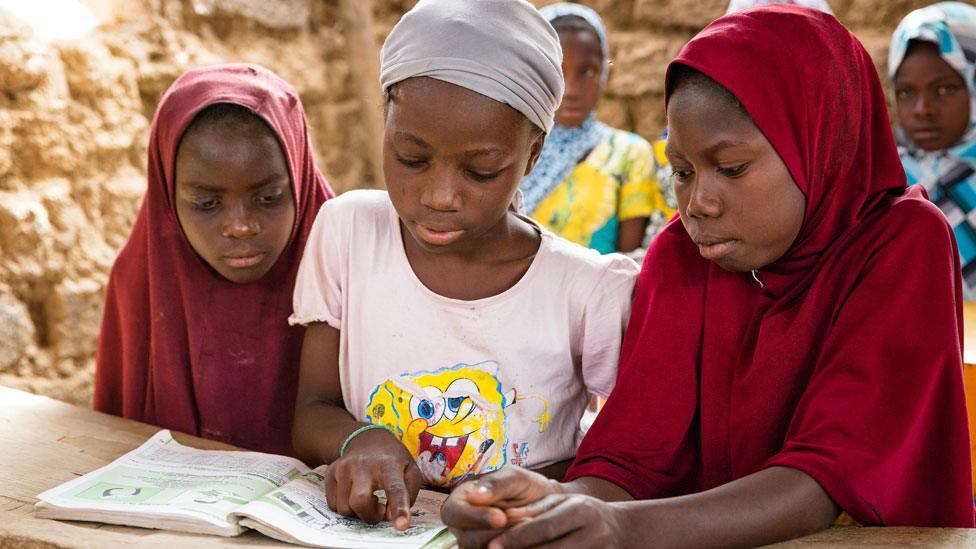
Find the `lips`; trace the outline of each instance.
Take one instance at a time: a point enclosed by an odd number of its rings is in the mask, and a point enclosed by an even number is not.
[[[244,269],[254,267],[262,262],[267,254],[266,252],[261,252],[248,250],[234,253],[223,256],[224,263],[233,268]]]
[[[425,430],[419,436],[418,457],[423,457],[432,465],[438,466],[443,465],[439,477],[447,477],[457,463],[463,452],[468,440],[468,434],[457,437],[443,437],[435,436]]]
[[[738,241],[734,239],[710,238],[704,239],[697,239],[693,241],[699,248],[700,255],[705,259],[710,260],[715,260],[730,253]]]
[[[559,109],[557,114],[561,117],[575,118],[589,113],[584,107],[568,106],[564,106]]]
[[[424,225],[426,224],[414,223],[416,234],[419,238],[428,243],[435,246],[446,246],[458,240],[463,234],[465,230],[461,229]]]
[[[914,141],[921,141],[937,139],[941,136],[942,132],[941,128],[935,127],[923,127],[912,129],[910,133]]]

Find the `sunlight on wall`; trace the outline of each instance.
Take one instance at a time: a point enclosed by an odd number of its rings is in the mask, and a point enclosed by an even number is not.
[[[76,0],[0,0],[0,10],[5,10],[17,18],[27,23],[34,31],[39,38],[49,42],[60,40],[74,40],[80,38],[90,30],[99,24],[99,20],[95,17],[89,9]]]

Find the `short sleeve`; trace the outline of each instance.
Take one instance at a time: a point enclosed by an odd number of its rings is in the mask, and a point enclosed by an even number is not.
[[[339,200],[332,200],[325,203],[319,211],[311,229],[297,275],[293,299],[293,311],[288,320],[291,325],[306,325],[318,322],[324,322],[339,330],[342,317],[342,284],[348,257],[346,242],[346,235],[337,219]]]
[[[629,135],[630,139],[627,142],[622,168],[617,217],[622,221],[638,218],[650,218],[654,212],[661,211],[667,219],[673,213],[667,204],[659,186],[654,168],[653,152],[649,143],[635,135]]]
[[[912,244],[895,248],[896,253],[877,251],[860,277],[859,285],[846,299],[824,344],[824,356],[794,412],[782,449],[764,465],[797,468],[814,478],[841,508],[863,525],[973,526],[973,505],[970,474],[970,453],[963,382],[959,325],[945,320],[959,318],[958,288],[952,275],[959,269],[950,231],[939,211],[913,218],[914,230],[903,232]],[[877,288],[911,291],[910,297],[878,299]]]
[[[598,280],[584,307],[580,344],[583,381],[589,392],[602,397],[608,397],[615,384],[623,336],[630,313],[633,291],[639,271],[638,265],[628,257],[618,254],[610,254],[605,256],[610,262]]]

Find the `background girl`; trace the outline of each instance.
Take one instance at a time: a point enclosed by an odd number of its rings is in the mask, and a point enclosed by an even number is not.
[[[558,3],[543,7],[540,11],[558,32],[563,54],[562,67],[566,83],[564,95],[555,116],[556,121],[546,140],[539,160],[531,172],[521,181],[525,211],[544,227],[569,240],[605,253],[616,251],[629,252],[640,246],[649,217],[657,216],[658,227],[674,213],[666,203],[653,171],[651,144],[636,134],[613,128],[596,120],[595,107],[605,86],[609,72],[609,50],[605,27],[598,14],[588,7],[573,3]]]
[[[895,31],[889,52],[888,69],[894,86],[898,131],[899,152],[909,184],[921,184],[952,224],[962,262],[964,298],[969,299],[976,297],[976,212],[976,74],[976,8],[959,2],[941,2],[912,12],[904,18]]]

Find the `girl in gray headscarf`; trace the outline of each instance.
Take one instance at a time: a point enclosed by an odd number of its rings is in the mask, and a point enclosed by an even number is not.
[[[389,191],[351,191],[330,202],[318,214],[298,276],[291,323],[307,325],[293,438],[296,451],[309,463],[332,462],[325,479],[328,503],[339,512],[371,521],[392,520],[400,530],[409,527],[409,508],[422,483],[448,488],[466,478],[513,464],[561,477],[580,440],[580,421],[589,393],[607,397],[615,380],[621,339],[638,268],[632,260],[618,255],[604,256],[562,240],[511,209],[521,179],[536,162],[563,91],[560,44],[554,30],[532,5],[523,0],[421,0],[395,27],[382,47],[381,82],[387,97],[384,142],[384,174]],[[373,495],[384,489],[386,503]]]

